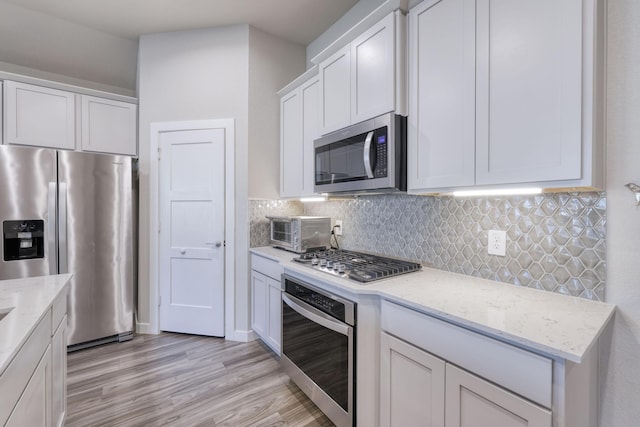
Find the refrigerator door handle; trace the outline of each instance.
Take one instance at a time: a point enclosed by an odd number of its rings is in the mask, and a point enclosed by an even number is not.
[[[56,182],[48,182],[47,207],[47,245],[49,268],[49,274],[58,274],[58,264],[57,243],[56,239],[57,233],[56,229],[57,227],[56,193]]]
[[[67,227],[67,187],[66,183],[59,183],[58,188],[58,200],[59,214],[58,218],[59,242],[59,273],[69,273],[68,262]]]

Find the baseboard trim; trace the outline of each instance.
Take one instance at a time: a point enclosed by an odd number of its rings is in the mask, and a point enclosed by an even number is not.
[[[239,330],[235,330],[232,336],[226,336],[225,339],[230,341],[247,342],[253,341],[258,339],[258,335],[253,330],[243,331]]]
[[[145,334],[152,334],[156,335],[159,334],[159,331],[154,330],[152,327],[150,323],[136,323],[136,333]]]

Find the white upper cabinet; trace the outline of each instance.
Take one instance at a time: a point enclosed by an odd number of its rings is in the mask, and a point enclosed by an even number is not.
[[[319,126],[320,120],[319,107],[320,83],[317,75],[301,87],[302,102],[303,140],[301,171],[301,180],[300,197],[315,196],[314,187],[315,166],[314,155],[314,140],[319,137]]]
[[[477,151],[476,185],[559,180],[576,180],[581,178],[582,54],[582,0],[532,0],[517,2],[506,0],[482,0],[478,2],[477,51],[477,133],[476,137]]]
[[[281,98],[280,102],[281,120],[280,126],[281,132],[280,161],[281,159],[280,194],[281,198],[296,198],[314,195],[314,141],[319,135],[319,103],[320,84],[316,69],[313,69],[303,75],[284,90],[284,95],[280,91]]]
[[[10,81],[4,81],[4,112],[5,116],[4,143],[74,150],[75,146],[75,94],[69,92],[33,85]]]
[[[391,13],[368,29],[349,44],[326,59],[319,64],[320,86],[320,97],[321,133],[326,134],[342,128],[394,110],[401,114],[405,114],[405,43],[406,19],[402,12],[398,10]]]
[[[281,98],[281,163],[280,196],[283,198],[298,197],[300,190],[300,163],[302,156],[302,104],[300,92],[297,90]]]
[[[137,106],[133,104],[86,95],[81,95],[81,146],[83,151],[88,151],[121,154],[135,156],[137,152]]]
[[[117,95],[112,95],[125,101],[86,94],[95,92],[87,89],[72,87],[68,87],[79,92],[63,90],[67,86],[50,82],[56,88],[37,85],[25,82],[5,80],[2,92],[4,112],[3,117],[3,143],[72,150],[96,152],[137,156],[137,105],[133,102],[124,102],[130,98]]]
[[[321,130],[323,135],[347,126],[351,123],[351,50],[349,45],[330,57],[319,65],[321,97]]]
[[[395,35],[394,14],[390,14],[381,21],[375,25],[351,43],[351,123],[357,123],[393,110],[395,103]]]
[[[604,89],[603,32],[604,12],[601,0],[527,0],[515,3],[507,0],[425,0],[410,11],[410,62],[408,166],[408,185],[410,193],[435,192],[470,186],[539,186],[545,188],[602,188],[604,175],[603,127]]]
[[[408,185],[409,189],[475,185],[475,0],[426,0],[409,13],[409,60],[410,68],[409,83],[411,90],[409,97],[408,138]]]

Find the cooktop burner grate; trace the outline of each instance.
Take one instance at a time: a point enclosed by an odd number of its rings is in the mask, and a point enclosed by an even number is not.
[[[317,270],[365,283],[385,278],[420,270],[423,267],[418,263],[408,261],[344,250],[329,249],[304,253],[293,260],[309,266]]]

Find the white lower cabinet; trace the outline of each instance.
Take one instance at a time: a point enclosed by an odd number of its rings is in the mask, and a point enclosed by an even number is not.
[[[10,427],[39,426],[47,427],[52,426],[51,419],[51,401],[52,375],[51,346],[48,346],[42,358],[37,366],[5,426]]]
[[[595,427],[597,423],[598,388],[597,349],[588,353],[579,364],[559,358],[550,358],[486,336],[388,301],[382,301],[381,308],[379,417],[381,426],[484,427]]]
[[[66,401],[67,349],[66,345],[67,315],[67,295],[65,291],[57,297],[52,306],[43,316],[40,322],[29,336],[12,361],[0,377],[0,425],[20,427],[28,426],[49,427],[60,427],[64,425],[66,412]]]
[[[381,376],[380,423],[381,427],[400,426],[404,427],[419,426],[444,427],[516,427],[520,426],[539,427],[551,427],[551,412],[512,393],[442,360],[423,350],[383,332],[381,336]]]
[[[506,427],[551,427],[552,423],[551,411],[540,407],[506,390],[452,365],[446,364],[446,394],[445,399],[446,413],[445,418],[447,427],[491,427],[495,426]]]
[[[251,314],[252,328],[261,339],[266,344],[279,356],[281,352],[281,314],[282,310],[281,299],[281,286],[280,277],[283,271],[279,263],[254,254],[251,257],[251,287],[252,297]]]
[[[405,427],[418,426],[440,427],[444,426],[445,414],[445,362],[418,348],[383,332],[381,336],[381,376],[380,427],[401,426]]]
[[[51,350],[52,354],[52,419],[54,427],[63,427],[66,416],[66,387],[67,365],[67,316],[64,317],[57,329],[52,338]]]

